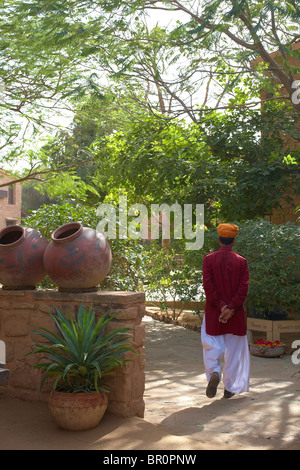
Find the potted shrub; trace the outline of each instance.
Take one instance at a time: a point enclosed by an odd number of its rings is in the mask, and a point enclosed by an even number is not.
[[[70,316],[68,318],[56,307],[57,315],[50,315],[54,321],[58,331],[56,332],[43,328],[39,331],[31,330],[41,336],[47,343],[35,343],[36,349],[28,354],[38,354],[42,356],[34,367],[42,369],[45,373],[41,383],[41,390],[48,378],[53,380],[49,401],[49,408],[55,422],[63,429],[76,430],[83,430],[93,428],[99,424],[107,408],[108,402],[108,389],[105,385],[105,377],[114,373],[114,368],[125,365],[124,352],[133,351],[129,328],[119,328],[106,333],[106,325],[116,316],[103,315],[96,323],[95,315],[91,307],[86,310],[81,303],[76,322]]]

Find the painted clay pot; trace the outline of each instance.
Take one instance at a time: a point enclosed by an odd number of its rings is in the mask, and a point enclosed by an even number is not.
[[[95,288],[105,277],[109,271],[111,263],[111,252],[109,244],[105,236],[92,228],[84,227],[79,223],[75,222],[61,226],[52,233],[50,242],[44,254],[44,264],[47,274],[58,287],[63,290],[85,290]]]
[[[46,275],[43,262],[43,257],[48,241],[36,229],[15,225],[4,228],[0,232],[0,282],[4,288],[11,289],[34,288],[37,284],[43,280]]]
[[[50,411],[54,421],[60,428],[73,431],[81,431],[94,428],[99,424],[104,415],[108,405],[108,398],[106,392],[68,393],[55,391],[50,394],[48,403]]]

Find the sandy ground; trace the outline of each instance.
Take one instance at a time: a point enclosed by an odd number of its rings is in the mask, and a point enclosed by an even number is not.
[[[144,418],[118,418],[107,413],[97,428],[83,432],[71,432],[58,429],[50,417],[46,403],[36,403],[4,398],[0,398],[0,450],[122,450],[126,451],[151,450],[300,450],[300,372],[300,366],[292,363],[290,354],[280,358],[263,358],[251,356],[251,379],[249,392],[239,396],[235,396],[229,400],[223,398],[223,387],[220,383],[216,398],[208,399],[205,394],[206,383],[199,332],[160,322],[145,315],[144,320],[146,328],[146,367],[145,414]]]

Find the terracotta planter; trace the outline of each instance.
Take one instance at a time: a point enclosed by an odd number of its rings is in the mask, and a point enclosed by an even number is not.
[[[58,287],[66,290],[91,289],[98,285],[105,277],[109,271],[111,263],[111,252],[109,244],[104,235],[91,228],[84,227],[79,223],[70,223],[62,226],[57,229],[52,233],[50,242],[45,251],[44,258],[44,265],[48,275]]]
[[[34,288],[34,286],[43,280],[46,274],[43,262],[43,256],[48,242],[37,230],[30,228],[16,225],[4,228],[0,232],[0,283],[6,288],[12,289],[23,288]]]
[[[94,428],[99,424],[104,415],[108,405],[108,398],[106,392],[74,393],[67,393],[55,391],[50,394],[49,401],[49,406],[50,412],[55,422],[60,428],[73,431],[80,431]]]

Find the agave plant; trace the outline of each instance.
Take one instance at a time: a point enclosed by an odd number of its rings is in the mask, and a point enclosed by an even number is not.
[[[77,317],[77,321],[73,321],[70,314],[68,318],[56,307],[57,315],[50,315],[54,321],[58,330],[58,334],[42,327],[40,331],[31,330],[47,340],[48,344],[34,343],[37,349],[27,354],[42,354],[39,363],[34,366],[45,371],[45,375],[41,383],[41,389],[48,377],[56,378],[53,383],[53,390],[75,393],[101,390],[108,392],[102,380],[105,376],[113,374],[116,367],[125,365],[126,360],[121,356],[128,351],[136,352],[132,348],[130,328],[121,328],[113,330],[105,335],[105,327],[116,315],[110,316],[108,312],[96,321],[92,307],[87,309],[81,304]]]

